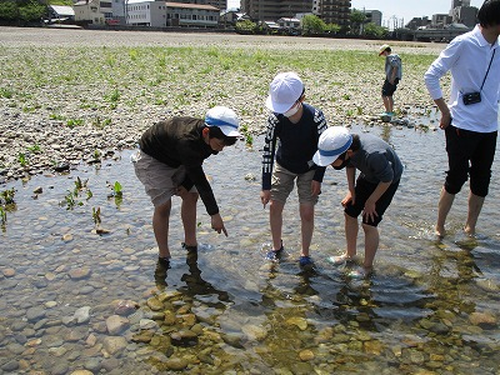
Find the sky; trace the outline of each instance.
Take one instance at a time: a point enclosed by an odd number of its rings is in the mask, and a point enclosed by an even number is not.
[[[382,12],[383,26],[389,27],[394,24],[395,20],[402,24],[406,24],[415,17],[427,16],[431,18],[433,14],[438,14],[449,13],[452,4],[452,0],[351,0],[352,7],[361,10],[364,8],[367,10],[378,10]],[[228,0],[228,8],[240,6],[240,0]],[[484,0],[470,0],[471,5],[480,8]]]
[[[362,11],[363,7],[367,10],[378,10],[382,12],[383,25],[388,27],[393,24],[393,19],[399,20],[399,23],[406,24],[415,17],[427,16],[431,18],[433,14],[446,14],[450,11],[452,0],[351,0],[351,7]],[[479,8],[483,4],[484,0],[471,0],[470,5]],[[400,21],[404,18],[404,22]]]

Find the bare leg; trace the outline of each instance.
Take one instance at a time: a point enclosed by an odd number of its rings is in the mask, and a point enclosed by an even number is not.
[[[184,234],[185,238],[184,241],[186,246],[197,246],[196,231],[196,224],[197,214],[196,209],[197,207],[198,193],[188,193],[182,195],[181,216],[182,220],[184,229]]]
[[[389,97],[387,96],[382,96],[385,109],[386,114],[387,113],[390,112],[390,106]]]
[[[345,219],[345,230],[347,249],[347,257],[352,258],[356,255],[357,237],[359,228],[358,223],[358,219],[350,216],[344,213]]]
[[[441,191],[440,199],[438,205],[438,214],[437,223],[435,229],[435,233],[440,237],[444,237],[446,233],[445,228],[445,224],[447,216],[452,206],[455,196],[456,195],[451,194],[446,191],[444,186]]]
[[[270,221],[271,233],[273,245],[273,250],[279,250],[281,247],[282,225],[283,223],[282,217],[282,213],[284,208],[284,204],[274,200],[270,200]]]
[[[371,271],[373,264],[374,259],[379,245],[379,235],[378,228],[370,225],[363,224],[363,226],[365,237],[365,252],[364,267],[366,271]]]
[[[389,96],[388,99],[388,104],[389,102],[388,108],[389,110],[388,111],[389,113],[393,113],[394,111],[394,101],[392,96]]]
[[[160,206],[155,207],[153,215],[153,228],[156,241],[159,248],[159,256],[163,258],[169,258],[170,254],[168,244],[169,223],[169,219],[171,210],[171,201],[170,198],[167,202]]]
[[[301,204],[299,209],[300,209],[301,224],[302,246],[301,256],[309,256],[309,250],[312,239],[314,228],[314,205],[310,204]]]
[[[475,195],[471,191],[469,195],[468,206],[468,215],[466,223],[464,230],[467,234],[471,236],[475,234],[475,229],[478,218],[484,202],[485,198]]]

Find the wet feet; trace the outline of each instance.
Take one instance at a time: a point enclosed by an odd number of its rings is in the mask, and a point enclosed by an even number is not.
[[[329,262],[334,265],[337,266],[343,265],[353,261],[352,257],[351,257],[344,253],[345,254],[343,254],[339,256],[332,256],[327,258],[328,262]]]
[[[281,242],[281,247],[277,250],[272,250],[267,252],[265,259],[271,261],[275,262],[279,261],[282,256],[283,256],[284,250],[283,242]]]

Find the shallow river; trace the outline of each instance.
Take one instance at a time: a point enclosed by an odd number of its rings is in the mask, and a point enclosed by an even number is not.
[[[304,271],[298,267],[300,237],[297,200],[294,194],[286,206],[283,238],[288,255],[278,264],[269,264],[263,259],[270,242],[268,211],[259,202],[262,137],[255,138],[253,151],[240,143],[207,160],[204,167],[212,182],[230,236],[226,238],[210,230],[210,222],[200,202],[198,234],[201,245],[196,258],[181,249],[182,229],[179,224],[179,200],[174,201],[171,235],[172,268],[165,272],[156,265],[157,253],[151,227],[152,208],[128,161],[132,150],[121,153],[119,159],[96,166],[83,165],[66,176],[45,175],[0,187],[0,191],[15,188],[15,207],[7,212],[7,219],[0,232],[0,374],[149,374],[185,371],[191,374],[369,374],[500,374],[500,297],[500,231],[498,213],[500,206],[500,162],[494,165],[492,188],[479,221],[477,239],[468,239],[460,232],[466,216],[467,188],[457,196],[449,221],[450,236],[441,242],[433,237],[437,201],[447,165],[442,131],[424,131],[411,128],[355,126],[355,132],[368,131],[383,137],[395,148],[406,167],[400,188],[380,227],[381,241],[373,276],[366,280],[351,279],[347,269],[330,265],[326,257],[342,253],[344,246],[343,215],[340,202],[346,192],[345,173],[328,168],[317,210],[315,232],[311,252],[316,269]],[[115,181],[121,185],[122,199],[116,196]],[[360,231],[359,253],[362,257],[363,236]],[[40,186],[43,192],[33,193]]]

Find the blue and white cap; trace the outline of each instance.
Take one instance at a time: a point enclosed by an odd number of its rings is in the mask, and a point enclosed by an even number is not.
[[[224,135],[231,137],[237,137],[241,135],[238,130],[240,122],[239,118],[234,111],[226,107],[222,106],[217,106],[212,108],[206,113],[205,120],[206,125],[210,127],[215,126],[220,128]]]
[[[333,126],[324,131],[320,136],[318,143],[318,150],[313,157],[314,163],[319,166],[328,166],[337,160],[339,156],[349,149],[353,140],[352,136],[346,128],[341,126]]]

